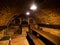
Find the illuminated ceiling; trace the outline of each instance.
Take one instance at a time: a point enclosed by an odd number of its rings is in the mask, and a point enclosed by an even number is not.
[[[37,12],[39,15],[43,15],[44,14],[39,14],[42,13],[47,13],[47,14],[51,12],[52,10],[55,14],[56,12],[58,16],[60,13],[60,0],[0,0],[0,25],[7,25],[7,24],[11,19],[12,21],[12,17],[16,15],[20,15],[22,11],[23,12],[27,10],[29,10],[30,6],[33,2],[33,1],[37,4],[38,8]],[[37,17],[39,17],[38,15]],[[42,10],[42,11],[41,12],[41,10]]]

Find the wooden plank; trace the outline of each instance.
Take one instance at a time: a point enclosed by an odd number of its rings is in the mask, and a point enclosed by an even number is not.
[[[40,39],[36,37],[32,34],[29,34],[28,32],[28,34],[33,41],[35,45],[45,45]]]
[[[55,36],[47,32],[45,32],[41,30],[36,29],[32,27],[30,27],[31,29],[44,37],[52,42],[57,45],[59,45],[60,43],[60,37]]]

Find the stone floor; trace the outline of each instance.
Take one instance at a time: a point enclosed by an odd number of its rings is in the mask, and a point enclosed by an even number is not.
[[[25,27],[23,27],[22,30],[22,34],[20,35],[16,35],[16,37],[15,38],[11,40],[11,45],[29,45],[28,40],[27,42],[26,36],[27,34],[26,33],[28,29]]]
[[[15,38],[11,40],[11,45],[29,45],[29,44],[25,36],[21,35],[19,36],[18,36]]]

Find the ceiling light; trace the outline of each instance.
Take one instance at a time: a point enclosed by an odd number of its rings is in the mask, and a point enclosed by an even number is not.
[[[37,8],[38,7],[34,4],[31,4],[33,5],[29,8],[32,10],[36,10]]]
[[[26,12],[26,15],[30,15],[30,12]]]

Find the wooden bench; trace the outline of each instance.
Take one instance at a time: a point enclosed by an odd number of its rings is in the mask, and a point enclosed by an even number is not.
[[[29,36],[33,41],[35,45],[45,45],[41,40],[32,34],[28,33]]]
[[[60,37],[55,36],[47,32],[45,32],[41,30],[35,29],[37,28],[30,27],[31,29],[32,30],[36,32],[40,35],[41,35],[47,39],[52,42],[56,45],[60,45]]]

